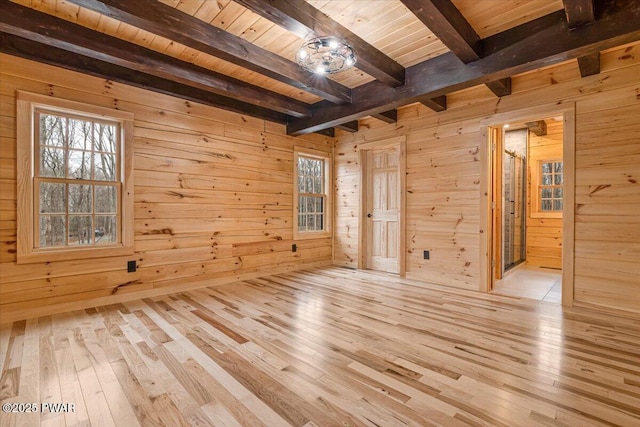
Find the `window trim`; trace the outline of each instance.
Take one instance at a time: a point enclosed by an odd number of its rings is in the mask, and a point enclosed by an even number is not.
[[[16,90],[17,109],[16,120],[17,156],[17,263],[45,262],[117,256],[134,254],[133,161],[133,114],[131,113],[95,105]],[[34,120],[36,110],[42,110],[102,121],[118,122],[120,126],[120,180],[122,187],[119,200],[121,208],[117,214],[121,219],[121,242],[114,245],[53,248],[36,248],[34,237],[36,226],[34,191],[35,175],[35,124]]]
[[[552,163],[563,162],[563,190],[564,188],[564,162],[562,158],[536,159],[535,169],[533,167],[531,172],[532,192],[532,198],[531,196],[532,203],[530,217],[533,218],[563,218],[562,211],[541,211],[541,192],[540,190],[541,186],[541,168],[543,163]],[[563,205],[564,203],[564,190],[563,192]]]
[[[293,178],[293,236],[294,240],[298,240],[320,238],[327,238],[332,236],[332,215],[333,211],[331,177],[331,153],[300,147],[294,147]],[[320,231],[299,231],[298,226],[299,202],[298,177],[298,160],[300,156],[324,160],[324,192],[326,203],[324,211],[323,225],[324,229]]]

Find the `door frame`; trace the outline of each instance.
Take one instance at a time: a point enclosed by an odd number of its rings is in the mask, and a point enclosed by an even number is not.
[[[574,298],[575,192],[575,142],[576,138],[575,113],[575,102],[570,102],[562,104],[550,104],[508,112],[495,114],[481,120],[481,137],[479,141],[481,166],[480,177],[481,186],[480,193],[480,292],[490,292],[493,279],[492,267],[494,230],[492,207],[492,195],[495,190],[493,183],[493,154],[491,132],[493,128],[500,127],[507,123],[527,120],[533,118],[563,116],[563,161],[564,165],[563,212],[562,227],[563,231],[562,246],[562,306],[572,306]]]
[[[373,149],[399,147],[399,164],[398,168],[400,187],[399,235],[398,250],[398,274],[402,277],[406,276],[406,136],[400,136],[391,138],[368,142],[359,143],[357,147],[359,159],[360,170],[359,177],[359,195],[360,202],[358,219],[359,223],[358,232],[358,240],[359,244],[358,257],[358,269],[366,269],[366,249],[367,245],[366,220],[366,207],[369,200],[369,190],[367,187],[367,177],[368,169],[366,152]]]

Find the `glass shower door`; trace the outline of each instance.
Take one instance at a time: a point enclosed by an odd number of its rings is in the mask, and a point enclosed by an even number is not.
[[[505,150],[503,164],[504,171],[503,180],[503,211],[504,215],[503,220],[503,271],[506,271],[524,261],[525,257],[525,190],[526,186],[525,161],[523,157],[518,154]]]

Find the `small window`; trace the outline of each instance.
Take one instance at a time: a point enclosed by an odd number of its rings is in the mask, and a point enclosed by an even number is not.
[[[130,114],[92,106],[32,94],[18,93],[19,151],[32,160],[29,165],[19,165],[20,178],[18,188],[20,204],[18,208],[19,261],[48,261],[62,258],[67,259],[117,255],[133,252],[132,211],[132,183],[130,179],[132,166],[131,153],[127,148],[132,136],[127,130],[132,127]]]
[[[294,175],[295,189],[294,193],[296,203],[294,217],[294,235],[295,239],[318,237],[327,237],[330,233],[329,225],[330,221],[329,184],[329,159],[328,154],[322,153],[296,151],[294,156],[295,162],[295,171]]]
[[[560,160],[538,161],[538,166],[535,175],[533,177],[536,188],[535,190],[536,198],[532,213],[532,217],[561,217],[563,209],[563,191],[564,177],[563,162]]]

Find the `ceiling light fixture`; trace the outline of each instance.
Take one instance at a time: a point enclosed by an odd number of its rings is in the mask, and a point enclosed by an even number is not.
[[[325,36],[311,39],[305,42],[299,49],[296,55],[296,59],[299,65],[306,70],[318,74],[331,74],[346,70],[350,68],[356,63],[357,59],[355,50],[343,40],[335,37]]]

